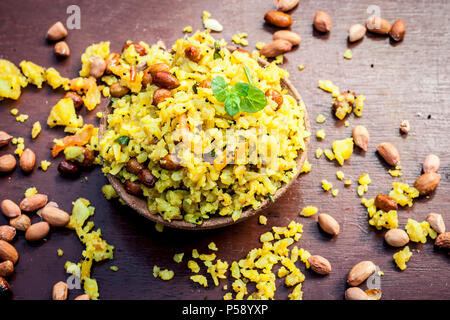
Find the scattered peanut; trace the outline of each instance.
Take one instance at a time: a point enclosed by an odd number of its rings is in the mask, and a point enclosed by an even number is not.
[[[450,232],[445,232],[443,233],[442,233],[437,237],[435,241],[435,245],[440,247],[443,248],[450,248]]]
[[[39,209],[36,213],[38,216],[42,218],[42,212],[44,208],[49,207],[54,207],[58,208],[59,207],[57,203],[52,201],[51,201],[47,203],[43,208]]]
[[[352,131],[352,133],[353,139],[355,144],[363,150],[366,151],[368,150],[368,146],[370,139],[370,135],[366,127],[362,126],[363,125],[359,125],[355,127],[354,127]]]
[[[127,193],[138,196],[142,195],[142,190],[141,185],[139,181],[135,181],[127,180],[124,183],[124,187]]]
[[[345,292],[345,299],[348,300],[369,300],[368,295],[361,289],[357,287],[350,287],[352,288],[348,288]]]
[[[155,76],[157,72],[164,71],[169,72],[170,68],[166,63],[157,63],[149,66],[146,70],[148,70],[152,76],[153,77]]]
[[[382,143],[377,146],[377,150],[378,152],[382,157],[389,165],[393,166],[397,165],[400,160],[400,156],[398,151],[396,147],[392,144],[388,142],[383,142],[385,143]]]
[[[169,90],[177,88],[180,84],[177,78],[170,73],[171,72],[163,71],[159,71],[154,74],[153,79],[153,83],[163,88],[169,89]]]
[[[187,58],[194,62],[198,62],[200,61],[202,57],[200,48],[199,48],[195,46],[189,46],[184,51]]]
[[[11,294],[11,289],[7,281],[2,277],[0,277],[0,298],[5,297]]]
[[[310,265],[312,270],[317,273],[323,275],[328,275],[332,270],[332,268],[330,262],[325,258],[321,256],[317,255],[313,255],[308,258],[308,261]]]
[[[396,41],[402,41],[405,35],[406,31],[406,27],[405,23],[402,19],[398,19],[393,24],[389,33],[392,39]]]
[[[1,209],[4,215],[9,218],[13,218],[19,216],[21,213],[19,206],[12,201],[8,199],[6,199],[1,202]]]
[[[391,246],[396,247],[402,247],[408,243],[409,241],[409,237],[407,233],[404,230],[400,229],[391,229],[386,232],[384,237],[386,242],[387,243]]]
[[[8,261],[1,262],[0,265],[0,277],[7,277],[11,275],[14,271],[14,265],[11,261],[7,260]]]
[[[410,124],[408,120],[403,120],[400,126],[400,131],[405,134],[408,134],[410,130]]]
[[[265,93],[266,97],[270,97],[277,105],[277,110],[283,103],[283,98],[282,94],[278,91],[274,89],[268,89]]]
[[[260,51],[260,54],[266,57],[271,58],[275,57],[290,51],[292,48],[292,43],[286,40],[275,40],[273,41],[268,43],[263,46]]]
[[[13,137],[7,133],[3,131],[0,131],[0,147],[2,147],[6,145],[11,141]]]
[[[330,31],[332,27],[332,23],[331,19],[327,13],[323,11],[318,11],[315,15],[313,20],[313,24],[316,30],[325,33]]]
[[[164,158],[160,160],[160,164],[161,168],[172,171],[175,171],[181,169],[182,167],[180,163],[181,162],[179,158],[175,155],[173,154],[169,154],[164,157]]]
[[[294,46],[298,45],[301,43],[301,39],[300,35],[295,32],[287,30],[279,30],[273,34],[273,40],[279,40],[279,39],[288,41]]]
[[[75,92],[69,91],[64,96],[64,98],[71,98],[74,104],[75,109],[78,110],[82,107],[83,103],[82,97]]]
[[[55,227],[61,227],[66,226],[70,219],[70,215],[66,212],[58,208],[49,206],[47,206],[43,208],[42,213],[42,218],[52,226]]]
[[[431,213],[427,215],[426,220],[430,225],[434,231],[435,230],[438,234],[441,234],[445,232],[446,230],[445,222],[444,221],[442,217],[442,215],[435,213]]]
[[[54,51],[57,56],[62,57],[64,58],[69,56],[70,54],[70,49],[68,45],[65,41],[58,41],[54,46]]]
[[[1,227],[0,225],[0,240],[3,240],[9,242],[13,240],[16,234],[16,230],[14,227],[6,225],[2,225]]]
[[[25,234],[25,239],[28,241],[38,241],[44,238],[49,233],[50,229],[50,227],[48,223],[44,221],[43,221],[31,225],[27,230]]]
[[[153,96],[153,105],[157,106],[159,103],[167,99],[168,98],[172,97],[172,92],[169,90],[164,88],[160,88],[160,89],[155,90]]]
[[[338,222],[331,216],[327,214],[319,214],[318,217],[318,221],[319,225],[322,229],[324,231],[329,234],[334,236],[338,235],[340,230],[340,226]]]
[[[384,194],[378,194],[375,199],[375,201],[374,203],[376,207],[386,212],[388,212],[392,210],[396,210],[398,209],[398,205],[396,201],[392,198],[391,197]]]
[[[432,192],[436,189],[440,182],[440,174],[439,174],[435,172],[427,172],[418,177],[414,183],[414,187],[418,190],[421,196],[430,194]]]
[[[20,157],[20,162],[19,160],[20,168],[26,173],[27,173],[31,172],[34,168],[36,162],[36,158],[35,154],[31,149],[27,148],[26,148]]]
[[[41,194],[35,194],[31,196],[22,200],[19,206],[21,210],[28,212],[36,211],[37,210],[45,206],[47,203],[48,198],[47,195]]]
[[[110,86],[110,93],[112,97],[118,97],[118,98],[122,97],[128,93],[129,91],[130,90],[126,87],[119,84],[119,82],[116,82]]]
[[[264,19],[267,23],[271,24],[278,27],[285,28],[290,27],[292,24],[292,19],[290,15],[280,11],[270,11],[265,14]]]
[[[366,27],[360,24],[355,24],[351,26],[348,31],[348,36],[349,42],[354,42],[358,41],[362,39],[366,33]]]
[[[5,155],[0,157],[0,172],[6,173],[14,170],[16,166],[16,160],[14,156],[10,154]]]
[[[425,158],[423,165],[423,171],[424,173],[429,172],[437,172],[440,166],[440,158],[432,153]]]
[[[78,174],[79,169],[78,166],[71,162],[64,160],[58,165],[58,170],[60,173],[61,174],[68,177],[72,177]]]
[[[25,231],[29,228],[31,224],[31,220],[30,219],[27,215],[23,214],[22,214],[17,217],[10,220],[10,225],[16,229],[16,230]]]
[[[67,300],[68,294],[68,285],[64,282],[60,281],[53,286],[52,299],[55,300]]]
[[[367,31],[368,30],[371,32],[383,35],[387,35],[390,32],[391,28],[391,24],[385,19],[380,17],[374,16],[371,17],[370,16],[366,22]]]
[[[4,261],[9,260],[13,262],[15,264],[18,260],[19,256],[16,250],[12,245],[7,242],[3,240],[0,240],[0,261]]]
[[[91,76],[97,79],[101,77],[105,73],[106,67],[106,63],[104,59],[100,57],[94,56],[89,58],[90,62],[90,71],[89,71]]]
[[[51,26],[47,32],[47,37],[46,35],[47,40],[51,41],[55,41],[60,40],[66,37],[68,33],[66,29],[63,24],[59,21],[57,22]]]
[[[277,10],[284,12],[286,12],[291,10],[297,6],[299,2],[299,0],[274,0],[275,5],[277,6]]]
[[[376,267],[374,263],[370,261],[362,261],[353,266],[348,275],[347,280],[347,284],[351,286],[357,286],[363,282],[371,275],[376,271]]]

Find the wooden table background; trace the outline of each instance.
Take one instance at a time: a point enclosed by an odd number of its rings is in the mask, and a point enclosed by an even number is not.
[[[102,299],[222,299],[224,280],[219,287],[200,288],[190,280],[186,263],[193,247],[205,252],[209,242],[214,240],[219,248],[218,257],[228,261],[243,258],[250,249],[259,246],[259,235],[275,225],[286,225],[291,219],[304,223],[304,234],[299,244],[313,254],[323,255],[331,261],[333,272],[324,278],[305,270],[304,299],[342,299],[346,288],[345,279],[350,268],[360,260],[373,260],[384,272],[381,282],[384,299],[450,299],[448,254],[434,248],[431,240],[424,244],[410,244],[413,254],[406,270],[401,273],[394,264],[392,256],[397,250],[384,245],[383,234],[368,225],[366,212],[356,194],[356,182],[360,174],[368,172],[373,181],[366,196],[373,197],[380,192],[389,192],[393,181],[403,181],[411,184],[420,173],[422,160],[431,152],[441,157],[441,184],[431,198],[418,200],[411,209],[399,211],[400,228],[411,218],[422,221],[429,212],[441,213],[450,228],[449,168],[450,132],[450,52],[448,16],[450,12],[450,2],[444,0],[428,1],[377,1],[382,16],[392,22],[401,17],[407,24],[407,35],[402,43],[394,44],[386,37],[368,35],[358,44],[352,46],[353,60],[345,60],[342,55],[347,48],[347,28],[354,23],[363,23],[368,15],[366,10],[374,1],[325,1],[301,0],[300,6],[291,13],[294,21],[292,29],[300,34],[303,40],[299,48],[287,54],[284,65],[305,101],[310,115],[313,135],[320,127],[326,130],[327,138],[320,142],[313,138],[309,157],[313,167],[311,173],[301,176],[285,195],[265,212],[269,219],[267,227],[258,225],[256,217],[234,226],[208,232],[190,232],[167,229],[162,233],[156,232],[153,224],[115,201],[109,202],[103,197],[100,188],[107,183],[99,168],[84,172],[81,178],[73,181],[62,178],[57,172],[58,158],[46,173],[38,169],[26,177],[19,169],[8,175],[0,177],[1,197],[20,201],[26,188],[34,186],[67,211],[71,210],[71,202],[80,197],[87,197],[96,208],[94,220],[108,242],[116,246],[114,262],[94,264],[92,275],[97,281]],[[194,29],[202,28],[201,22],[202,10],[207,10],[224,25],[224,31],[216,36],[229,40],[236,32],[248,32],[251,51],[257,41],[269,42],[275,29],[264,24],[264,13],[274,8],[271,0],[185,1],[78,1],[81,11],[81,30],[70,30],[67,39],[72,55],[64,61],[57,60],[44,38],[48,27],[57,20],[66,21],[66,8],[74,1],[24,1],[2,0],[0,4],[0,57],[18,63],[25,58],[45,67],[54,66],[65,76],[76,77],[81,66],[80,56],[89,44],[109,39],[112,51],[118,51],[127,39],[152,43],[160,39],[170,44],[181,36],[184,25],[192,25]],[[53,229],[46,242],[28,244],[20,233],[14,243],[20,254],[20,260],[10,281],[16,299],[50,299],[53,284],[68,277],[63,267],[66,260],[79,261],[82,247],[73,231]],[[0,128],[15,136],[25,136],[25,145],[36,151],[38,161],[51,158],[50,149],[53,138],[64,136],[62,130],[48,128],[45,124],[50,109],[64,93],[60,91],[55,92],[47,86],[40,90],[30,84],[17,102],[5,101],[0,103]],[[317,88],[318,79],[330,79],[343,90],[348,89],[367,96],[363,118],[348,117],[351,124],[347,129],[331,115],[330,96]],[[368,153],[356,151],[343,167],[313,156],[316,147],[329,148],[334,140],[351,136],[351,128],[358,124],[366,125],[372,135]],[[315,219],[300,218],[298,212],[306,205],[313,205],[337,218],[341,225],[341,234],[332,240],[320,232]],[[404,175],[397,179],[390,176],[385,165],[375,153],[375,145],[389,140],[399,148]],[[312,28],[312,18],[317,10],[327,10],[333,21],[333,29],[329,35],[317,35]],[[175,271],[175,279],[165,282],[152,276],[152,269],[155,264]],[[320,181],[325,178],[341,190],[337,198],[322,192]],[[334,177],[338,168],[355,182],[348,190]],[[17,123],[9,112],[14,106],[31,117],[24,123]],[[43,131],[34,142],[30,136],[31,125],[38,120],[43,124]],[[410,121],[413,131],[407,136],[401,136],[398,127],[404,118]],[[276,299],[286,299],[289,291],[279,279]],[[178,264],[172,261],[173,253],[185,252],[184,263]],[[82,112],[86,122],[97,124],[96,110],[88,115]],[[326,124],[318,125],[314,120],[320,112],[327,116]],[[0,150],[1,155],[13,152],[15,147],[11,145]],[[79,294],[81,290],[70,290],[69,299]],[[58,248],[65,250],[63,258],[55,255]],[[108,268],[115,264],[121,269],[115,273]],[[307,67],[302,72],[296,68],[300,63]],[[9,222],[0,214],[0,225]],[[89,181],[81,181],[85,175]]]

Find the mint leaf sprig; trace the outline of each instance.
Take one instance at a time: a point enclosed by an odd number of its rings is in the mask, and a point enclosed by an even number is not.
[[[217,76],[212,79],[211,86],[215,98],[220,102],[224,102],[225,110],[230,116],[234,116],[241,111],[249,113],[255,113],[263,109],[267,104],[267,99],[264,92],[260,89],[252,84],[252,79],[249,71],[247,67],[244,67],[244,71],[249,82],[250,83],[239,82],[230,88],[222,76]]]

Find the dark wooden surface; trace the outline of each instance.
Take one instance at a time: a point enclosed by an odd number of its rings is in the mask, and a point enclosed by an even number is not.
[[[208,232],[190,232],[165,229],[163,233],[155,232],[154,225],[120,204],[106,200],[99,189],[107,182],[98,168],[82,173],[89,178],[87,182],[73,181],[61,178],[56,171],[58,160],[54,161],[48,172],[37,170],[25,177],[19,170],[0,178],[1,197],[20,201],[27,186],[35,186],[66,210],[71,210],[71,202],[80,197],[87,197],[97,209],[94,220],[108,242],[116,246],[114,261],[94,265],[92,275],[98,282],[102,299],[220,299],[224,293],[221,287],[204,289],[191,282],[185,263],[177,264],[172,261],[173,253],[184,252],[188,258],[193,247],[205,252],[209,241],[215,241],[219,248],[218,257],[228,261],[243,258],[249,249],[259,246],[258,236],[274,225],[284,225],[293,219],[304,224],[304,234],[299,245],[330,260],[334,270],[328,277],[319,277],[307,270],[304,285],[304,299],[342,299],[348,270],[359,260],[372,260],[385,272],[381,285],[384,299],[449,299],[449,258],[446,253],[435,249],[430,241],[426,244],[409,244],[414,252],[406,270],[401,273],[394,265],[392,255],[396,250],[383,244],[383,234],[368,225],[367,214],[356,195],[356,183],[348,190],[335,177],[336,170],[340,169],[355,182],[360,174],[368,172],[374,181],[369,187],[368,197],[391,190],[392,180],[412,183],[419,174],[424,157],[431,152],[441,156],[441,184],[431,198],[418,200],[410,210],[399,210],[400,228],[404,226],[409,217],[422,221],[429,212],[441,213],[450,228],[449,168],[450,132],[450,52],[448,15],[450,11],[450,1],[377,1],[383,17],[391,21],[401,17],[407,24],[407,36],[401,44],[391,44],[388,38],[369,35],[364,40],[352,47],[354,58],[350,61],[344,59],[347,30],[351,24],[365,22],[367,8],[374,1],[303,1],[292,14],[295,25],[291,28],[303,36],[301,47],[286,55],[285,67],[306,103],[312,120],[321,112],[327,116],[326,124],[319,125],[312,121],[313,135],[318,128],[325,128],[328,137],[321,143],[314,138],[309,158],[313,166],[311,174],[301,176],[284,197],[265,212],[269,219],[268,226],[258,226],[256,217],[234,226]],[[66,7],[74,1],[19,1],[5,0],[0,2],[0,56],[16,63],[26,59],[47,67],[54,66],[65,76],[76,77],[80,68],[80,55],[89,44],[110,39],[112,49],[118,51],[126,40],[142,40],[151,43],[161,39],[170,44],[182,35],[184,25],[201,28],[202,9],[209,10],[224,26],[224,32],[216,36],[228,39],[237,32],[248,32],[251,49],[257,41],[269,42],[273,29],[263,23],[264,12],[273,9],[272,1],[152,1],[78,1],[81,11],[81,30],[71,30],[67,39],[72,54],[66,61],[58,61],[44,39],[47,28],[57,20],[66,21]],[[16,299],[50,299],[52,284],[67,278],[63,268],[65,260],[78,261],[82,248],[74,233],[68,230],[53,230],[45,243],[29,245],[20,233],[14,243],[20,254],[20,260],[10,281]],[[47,85],[41,91],[30,85],[17,102],[6,101],[0,102],[0,128],[15,136],[24,136],[26,145],[36,151],[38,160],[50,159],[51,139],[63,136],[62,130],[45,128],[35,142],[30,139],[31,124],[38,120],[44,125],[50,109],[64,93],[52,91]],[[330,96],[317,88],[318,79],[332,79],[342,90],[349,89],[367,96],[364,114],[360,119],[350,116],[351,127],[346,128],[332,117],[330,110]],[[369,129],[372,139],[367,154],[356,151],[343,167],[312,156],[316,147],[329,148],[333,140],[351,136],[352,125],[363,124]],[[306,205],[317,205],[321,212],[332,214],[341,224],[341,234],[332,240],[319,231],[315,220],[299,217],[298,212]],[[389,140],[399,148],[404,175],[396,180],[387,174],[387,168],[375,153],[375,144]],[[328,11],[333,21],[333,30],[326,36],[314,34],[311,25],[314,12],[321,9]],[[152,277],[152,266],[156,265],[175,270],[175,278],[167,283]],[[323,192],[319,184],[324,177],[340,188],[337,199]],[[8,111],[14,107],[31,116],[24,124],[17,123]],[[405,138],[399,134],[398,126],[404,118],[410,121],[413,131]],[[275,298],[286,299],[289,292],[280,281]],[[95,116],[97,110],[88,115],[82,112],[86,122],[97,123]],[[13,152],[14,146],[0,149],[0,155]],[[109,265],[116,265],[121,269],[116,273],[109,270]],[[56,255],[58,247],[66,252],[61,258]],[[73,290],[68,294],[71,299],[81,291]],[[307,68],[300,72],[296,67],[303,63]],[[8,222],[0,215],[0,225]]]

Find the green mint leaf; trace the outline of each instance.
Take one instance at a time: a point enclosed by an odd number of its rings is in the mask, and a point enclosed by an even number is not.
[[[211,83],[211,87],[214,95],[219,102],[224,102],[226,99],[228,95],[228,86],[225,80],[222,76],[217,76],[212,79]]]
[[[249,84],[253,84],[252,79],[250,72],[250,71],[245,65],[244,68],[243,67],[246,76],[249,83]]]
[[[242,99],[240,107],[241,110],[248,113],[255,113],[263,109],[267,104],[267,97],[266,97],[264,92],[255,86],[251,85],[249,85],[248,90],[246,95],[242,97]]]
[[[222,56],[220,54],[220,46],[218,42],[214,42],[214,50],[215,48],[214,55],[214,60],[218,59],[222,59]]]
[[[225,111],[231,116],[233,116],[240,112],[240,104],[241,100],[239,96],[233,93],[230,93],[226,99],[225,102]]]
[[[122,145],[128,145],[128,144],[130,140],[131,139],[127,136],[121,136],[117,138],[113,141],[116,142],[117,142]]]

